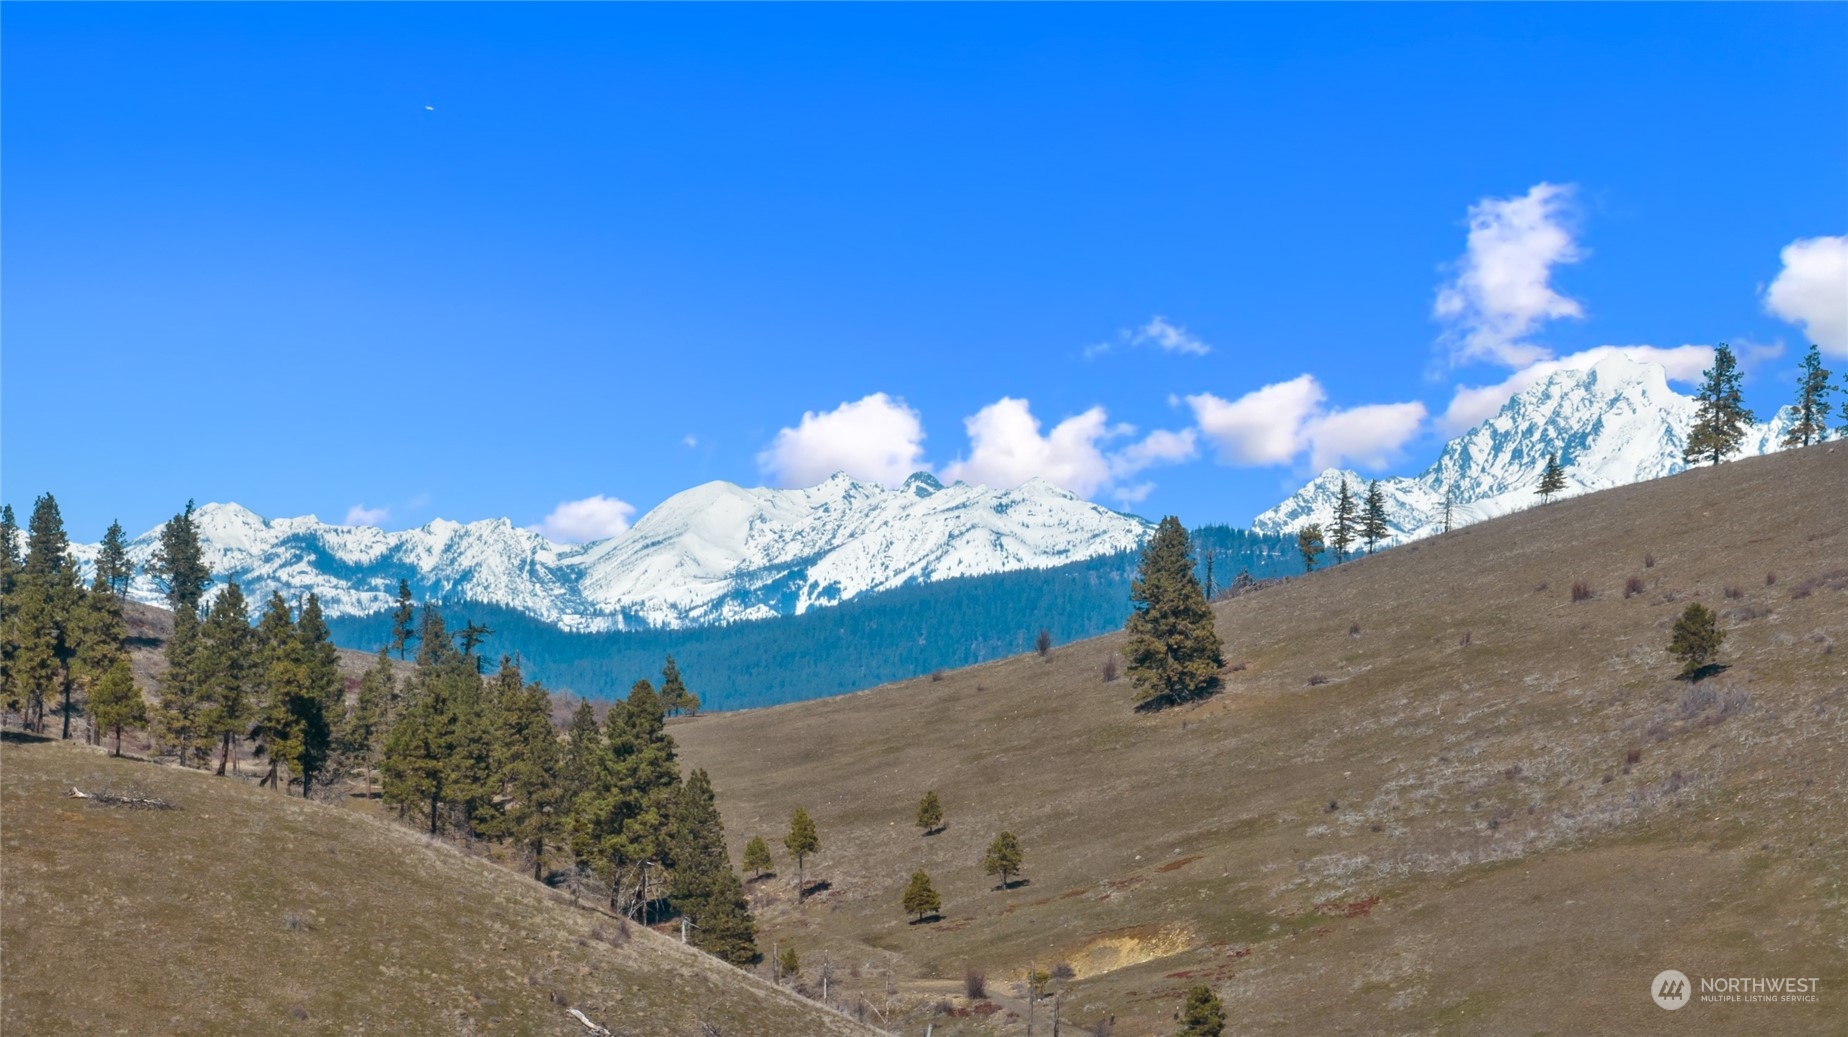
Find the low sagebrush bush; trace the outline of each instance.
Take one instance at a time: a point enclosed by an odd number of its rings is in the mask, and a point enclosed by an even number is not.
[[[1643,562],[1644,569],[1653,568],[1656,563],[1655,556],[1651,553],[1646,553]]]
[[[963,982],[965,995],[969,1000],[979,1000],[987,998],[985,973],[977,969],[971,968],[966,970]]]
[[[1626,600],[1634,595],[1643,593],[1646,585],[1640,576],[1632,575],[1626,579],[1623,591],[1623,596]]]
[[[1592,599],[1595,595],[1589,584],[1582,580],[1573,582],[1571,589],[1571,600],[1576,603]]]
[[[1723,597],[1730,600],[1737,600],[1743,598],[1744,594],[1743,590],[1736,585],[1727,584],[1723,588]]]

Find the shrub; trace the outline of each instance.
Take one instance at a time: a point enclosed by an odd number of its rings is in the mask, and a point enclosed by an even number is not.
[[[965,995],[970,1000],[981,1000],[986,998],[986,978],[985,973],[978,969],[970,968],[965,971],[963,982]]]
[[[941,668],[933,670],[930,674],[930,680],[934,683],[942,682],[945,677],[945,671]]]
[[[1534,587],[1535,593],[1542,593],[1548,590],[1550,586],[1549,581],[1545,581],[1543,580]]]
[[[1716,657],[1725,636],[1717,627],[1716,615],[1699,602],[1691,603],[1673,626],[1670,653],[1683,661],[1682,677],[1694,678]]]
[[[1357,623],[1351,623],[1348,629],[1348,635],[1351,637],[1358,637],[1361,633],[1361,626]]]
[[[1580,580],[1573,583],[1571,587],[1571,600],[1576,603],[1592,599],[1595,595],[1588,582]]]
[[[1775,585],[1777,581],[1777,577],[1775,572],[1767,572],[1765,579],[1765,584],[1767,587]]]
[[[1329,678],[1320,674],[1313,674],[1308,678],[1307,683],[1310,687],[1319,686],[1329,683]]]
[[[1073,980],[1076,976],[1075,970],[1069,962],[1058,962],[1051,968],[1050,975],[1052,980],[1063,982]]]
[[[1626,600],[1634,595],[1643,593],[1646,585],[1640,576],[1632,575],[1624,583],[1623,596]]]
[[[1038,633],[1035,640],[1035,650],[1042,659],[1048,656],[1053,643],[1052,634],[1046,629],[1041,629]]]
[[[1465,631],[1461,637],[1459,643],[1460,646],[1466,647],[1471,645],[1472,641],[1472,635],[1470,631]]]
[[[1626,754],[1625,762],[1626,766],[1640,763],[1643,755],[1643,750],[1639,747],[1629,749]]]
[[[1727,584],[1723,588],[1723,597],[1729,600],[1737,600],[1743,598],[1744,594],[1743,590],[1736,585]]]
[[[1653,568],[1656,563],[1655,556],[1651,553],[1646,553],[1643,562],[1644,569]]]
[[[1102,669],[1102,678],[1105,683],[1113,683],[1120,675],[1120,663],[1118,657],[1113,653],[1105,658]]]
[[[309,928],[309,923],[307,918],[302,912],[290,911],[284,915],[283,920],[284,928],[289,931],[301,931]]]

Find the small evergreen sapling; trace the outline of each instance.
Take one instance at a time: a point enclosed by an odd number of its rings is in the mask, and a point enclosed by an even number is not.
[[[1017,837],[1009,831],[1004,831],[997,836],[986,851],[982,863],[986,874],[1000,876],[1000,888],[1004,890],[1011,886],[1011,877],[1020,871],[1023,861],[1023,851]]]
[[[914,872],[903,894],[902,905],[906,913],[917,916],[916,921],[921,922],[926,916],[937,914],[941,909],[941,898],[934,889],[926,872],[920,869]]]
[[[773,867],[773,861],[767,844],[761,836],[753,836],[744,849],[742,866],[753,873],[753,881],[759,879]]]
[[[1297,535],[1297,545],[1303,559],[1306,572],[1313,572],[1319,557],[1323,552],[1324,548],[1323,532],[1319,524],[1312,523],[1302,528]]]
[[[1697,602],[1689,605],[1673,627],[1669,651],[1684,663],[1680,676],[1694,679],[1716,656],[1726,635],[1717,628],[1717,617],[1713,611]]]
[[[928,836],[940,830],[943,826],[944,812],[940,799],[935,791],[931,790],[926,793],[919,803],[915,824],[922,829],[924,834]]]

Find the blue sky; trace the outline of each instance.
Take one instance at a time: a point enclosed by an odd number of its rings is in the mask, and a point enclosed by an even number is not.
[[[1848,364],[1848,273],[1848,6],[1810,5],[1025,6],[8,5],[4,38],[4,355],[0,447],[6,500],[56,491],[74,535],[93,540],[112,517],[139,533],[194,498],[391,527],[504,515],[574,539],[608,531],[676,491],[709,479],[794,485],[840,464],[877,479],[917,467],[998,483],[1040,473],[1113,507],[1243,525],[1327,462],[1398,474],[1423,468],[1449,430],[1542,369],[1606,345],[1649,346],[1683,372],[1705,355],[1676,349],[1730,340],[1748,360],[1748,401],[1763,411],[1783,402],[1810,337]]]

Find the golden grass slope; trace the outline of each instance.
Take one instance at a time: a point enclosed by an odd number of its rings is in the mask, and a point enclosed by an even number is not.
[[[565,1009],[574,1006],[620,1035],[846,1035],[872,1032],[638,925],[622,940],[613,920],[572,907],[546,888],[397,824],[191,771],[120,760],[72,744],[7,744],[0,748],[0,870],[0,1032],[10,1035],[202,1034],[587,1034]],[[129,811],[63,797],[70,786],[134,788],[181,805],[174,811]]]
[[[754,833],[776,848],[781,877],[757,885],[766,949],[774,942],[858,972],[840,996],[889,1000],[917,1031],[934,1019],[936,1034],[1025,1033],[1019,981],[1031,967],[1069,961],[1077,973],[1061,1000],[1065,1027],[1116,1018],[1116,1036],[1166,1033],[1189,984],[1214,985],[1239,1033],[1848,1033],[1848,805],[1848,446],[1826,444],[1538,507],[1216,605],[1229,660],[1224,692],[1200,704],[1148,716],[1131,711],[1129,682],[1100,679],[1118,635],[844,697],[673,724],[687,764],[711,771],[735,856]],[[1670,967],[1694,976],[1818,976],[1817,1003],[1655,1006],[1648,981]],[[1666,652],[1670,624],[1692,600],[1717,609],[1727,636],[1724,672],[1690,687]],[[823,845],[808,874],[827,888],[797,908],[778,841],[798,803],[815,816]],[[1000,892],[977,862],[1000,829],[1020,835],[1028,884]],[[898,903],[907,877],[921,866],[944,898],[943,921],[912,925]],[[911,820],[927,788],[942,795],[948,829],[924,838]],[[996,1011],[978,1015],[959,992],[966,967],[985,969]]]

